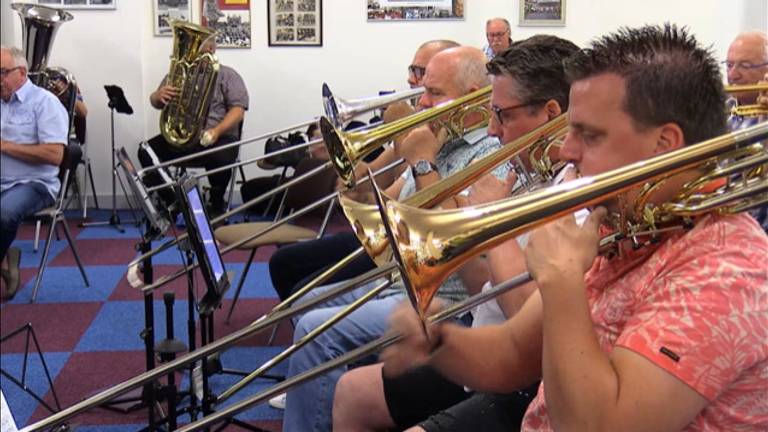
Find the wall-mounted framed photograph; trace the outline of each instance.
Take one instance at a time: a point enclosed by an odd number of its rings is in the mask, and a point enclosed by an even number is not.
[[[268,46],[322,46],[322,0],[267,0],[268,34]]]
[[[218,48],[251,48],[251,10],[250,0],[201,0],[201,24],[216,30],[217,34],[216,38]]]
[[[544,27],[561,26],[565,26],[566,0],[520,0],[519,26]]]
[[[43,5],[66,9],[116,9],[116,0],[38,0],[38,4]]]
[[[367,20],[372,22],[393,21],[413,21],[436,20],[459,20],[464,19],[464,0],[367,0]]]
[[[154,6],[153,10],[154,36],[172,36],[172,32],[171,23],[176,20],[187,21],[191,21],[191,0],[153,0]]]

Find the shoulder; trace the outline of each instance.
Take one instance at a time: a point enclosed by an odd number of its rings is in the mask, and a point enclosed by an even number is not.
[[[219,75],[223,78],[228,79],[237,79],[242,80],[242,78],[240,74],[233,68],[225,65],[220,65],[219,71]]]

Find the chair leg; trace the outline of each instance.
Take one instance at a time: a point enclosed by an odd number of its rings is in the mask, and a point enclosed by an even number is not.
[[[42,278],[46,265],[47,258],[49,254],[50,248],[53,241],[53,238],[56,227],[57,219],[53,218],[50,225],[48,233],[47,239],[41,259],[36,278],[30,303],[34,303],[36,299],[37,294]]]
[[[84,281],[86,287],[90,287],[89,282],[85,272],[84,267],[80,259],[79,255],[77,251],[69,228],[66,220],[63,214],[59,217],[61,217],[62,226],[63,226],[66,238],[72,251]]]
[[[41,227],[41,220],[36,220],[35,234],[33,246],[33,252],[36,254],[39,248],[39,239]]]
[[[231,210],[232,206],[232,200],[234,192],[236,181],[236,174],[237,176],[236,168],[233,167],[231,171],[231,178],[229,184],[229,191],[228,193],[226,211],[228,212]]]
[[[88,175],[90,182],[92,192],[94,201],[94,204],[96,209],[100,209],[100,207],[98,203],[98,200],[95,186],[94,177],[92,171],[90,160],[88,162]]]
[[[238,301],[241,290],[250,268],[256,252],[258,248],[256,247],[251,250],[246,265],[237,286],[234,298],[229,310],[226,318],[225,323],[229,324],[232,313],[237,302]]]

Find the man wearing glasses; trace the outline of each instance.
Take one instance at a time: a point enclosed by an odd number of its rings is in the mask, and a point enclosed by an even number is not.
[[[488,43],[483,49],[483,50],[489,61],[505,50],[509,48],[512,43],[511,36],[511,30],[509,22],[504,18],[497,17],[489,19],[486,23],[486,35]]]
[[[28,67],[22,51],[16,48],[1,47],[0,52],[0,202],[0,259],[2,263],[0,272],[3,298],[11,298],[19,287],[19,272],[20,250],[9,247],[16,236],[19,224],[25,217],[53,204],[60,187],[58,176],[59,166],[63,158],[68,132],[68,116],[64,107],[52,93],[33,84],[27,77]]]
[[[730,45],[725,63],[728,83],[732,85],[745,85],[758,83],[768,72],[768,37],[765,32],[753,31],[739,34]],[[739,93],[735,96],[740,105],[752,104],[756,103],[758,92]]]

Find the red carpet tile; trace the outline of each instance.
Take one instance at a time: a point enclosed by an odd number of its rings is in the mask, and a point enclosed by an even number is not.
[[[55,379],[54,384],[63,407],[68,407],[113,385],[145,371],[145,360],[143,351],[116,352],[101,352],[73,353],[63,369]],[[93,409],[73,419],[73,424],[91,425],[114,424],[137,424],[146,423],[146,410],[142,410],[129,414],[114,413],[103,409]],[[37,421],[47,416],[48,412],[40,405],[32,416],[31,421]],[[53,400],[50,391],[46,398],[47,402]]]
[[[11,304],[5,305],[0,313],[0,328],[2,328],[2,334],[7,334],[27,323],[31,323],[40,345],[41,349],[47,352],[63,352],[74,351],[75,347],[83,334],[88,328],[101,307],[102,303],[68,303],[42,304]],[[4,342],[0,348],[0,352],[3,354],[24,352],[25,336],[19,335]],[[30,349],[34,351],[34,346],[30,344]]]
[[[134,247],[137,239],[77,239],[75,244],[84,266],[95,265],[123,265],[131,261],[137,255]],[[58,254],[49,264],[51,266],[75,266],[76,262],[71,248],[67,247]],[[99,252],[95,254],[89,253],[84,253],[84,251],[95,251]]]

